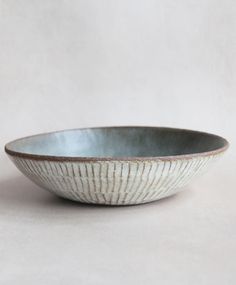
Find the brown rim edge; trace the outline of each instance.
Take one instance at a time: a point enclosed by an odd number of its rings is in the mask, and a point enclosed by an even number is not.
[[[105,127],[92,127],[82,128],[68,129],[50,132],[47,132],[29,136],[24,137],[11,141],[6,144],[4,148],[6,153],[11,156],[16,157],[27,158],[33,160],[62,161],[60,162],[69,161],[87,162],[106,161],[164,161],[184,159],[191,159],[195,157],[202,157],[216,155],[220,154],[226,151],[229,147],[229,142],[224,138],[220,136],[210,133],[199,131],[187,129],[166,127],[148,126],[107,126],[109,127],[103,126]],[[19,152],[8,149],[8,145],[15,142],[20,140],[43,135],[56,133],[63,132],[78,130],[95,129],[104,129],[106,128],[156,128],[160,129],[160,128],[172,130],[186,131],[191,132],[197,133],[205,135],[210,135],[224,140],[225,145],[222,147],[215,150],[204,152],[189,154],[178,155],[170,156],[144,157],[76,157],[45,155],[32,154],[28,153]]]

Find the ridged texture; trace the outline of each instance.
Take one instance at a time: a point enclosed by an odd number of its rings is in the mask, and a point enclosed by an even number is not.
[[[117,205],[145,203],[163,198],[171,195],[177,192],[193,178],[206,170],[210,164],[216,160],[221,155],[194,157],[190,159],[179,160],[157,161],[114,161],[76,162],[66,162],[34,160],[12,156],[11,158],[20,171],[37,184],[42,187],[59,196],[73,200],[88,203]]]

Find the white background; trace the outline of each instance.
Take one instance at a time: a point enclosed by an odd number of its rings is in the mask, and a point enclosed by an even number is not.
[[[232,0],[180,0],[144,0],[105,0],[0,0],[0,125],[1,129],[0,178],[0,284],[7,284],[149,284],[236,284],[235,266],[236,258],[236,221],[235,152],[236,132],[236,3]],[[212,132],[226,137],[231,142],[231,148],[222,160],[206,175],[191,185],[181,194],[150,204],[131,207],[99,207],[82,205],[59,199],[37,187],[20,174],[4,153],[3,148],[5,143],[15,138],[36,133],[62,129],[103,125],[149,125],[188,128]]]

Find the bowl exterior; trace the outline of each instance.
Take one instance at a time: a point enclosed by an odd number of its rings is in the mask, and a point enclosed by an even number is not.
[[[192,179],[202,173],[223,154],[221,153],[213,155],[205,156],[194,156],[190,158],[163,160],[133,160],[127,161],[123,160],[91,161],[63,161],[38,160],[24,157],[11,156],[11,158],[19,170],[36,184],[61,197],[85,203],[116,205],[124,205],[145,203],[153,201],[175,194]]]

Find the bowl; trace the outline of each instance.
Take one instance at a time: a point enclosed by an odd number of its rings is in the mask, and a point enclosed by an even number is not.
[[[106,127],[66,130],[36,135],[15,140],[6,144],[5,150],[18,169],[33,182],[45,189],[61,197],[80,202],[110,205],[127,205],[144,203],[154,201],[174,194],[179,191],[195,177],[206,171],[228,148],[228,142],[223,138],[212,134],[196,131],[181,129],[161,127],[144,127],[131,126],[127,127]]]

